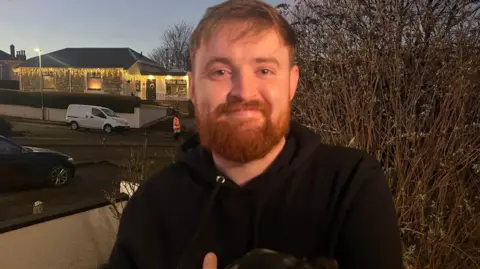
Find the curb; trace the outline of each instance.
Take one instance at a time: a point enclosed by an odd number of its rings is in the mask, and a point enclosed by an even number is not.
[[[22,146],[40,147],[42,148],[47,147],[45,148],[66,147],[91,147],[112,148],[133,148],[144,147],[144,145],[138,144],[127,144],[129,145],[121,144],[111,144],[107,145],[97,144],[58,144],[60,143],[55,144],[33,143],[21,143]],[[157,147],[155,148],[171,148],[173,149],[177,147],[177,145],[154,145],[148,144],[147,148]]]
[[[11,121],[22,122],[35,123],[40,124],[44,124],[57,125],[66,126],[66,123],[62,122],[52,121],[43,120],[39,119],[34,119],[18,117],[6,116],[4,115],[3,117],[8,120]]]
[[[141,168],[129,167],[128,166],[124,164],[120,164],[109,160],[104,160],[100,161],[85,161],[76,163],[75,165],[77,168],[92,166],[104,164],[108,165],[121,169],[125,170],[127,169],[131,169],[131,171],[140,172],[141,172],[142,169]]]
[[[42,147],[102,147],[107,148],[116,147],[118,148],[145,147],[145,143],[114,143],[116,142],[103,144],[101,143],[78,143],[78,141],[73,142],[69,142],[55,141],[57,142],[31,139],[27,139],[19,137],[11,137],[12,140],[19,144],[23,146]],[[147,148],[153,147],[168,148],[176,148],[181,144],[175,143],[147,143]]]
[[[117,162],[109,160],[97,160],[95,161],[84,161],[76,162],[75,164],[77,167],[94,165],[105,164],[110,165],[121,168],[127,168],[127,165]],[[172,159],[168,157],[165,157],[161,158],[156,158],[156,159],[160,160],[163,159],[168,160]]]
[[[120,168],[126,168],[126,166],[109,160],[103,160],[99,161],[89,161],[77,162],[75,165],[75,166],[80,167],[90,166],[94,165],[105,164],[111,165]]]

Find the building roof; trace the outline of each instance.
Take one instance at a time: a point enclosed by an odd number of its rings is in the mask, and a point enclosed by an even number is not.
[[[183,76],[187,75],[187,71],[173,70],[167,70],[163,67],[155,66],[145,63],[141,63],[138,65],[141,76],[142,75],[166,75],[179,76]]]
[[[129,48],[66,48],[61,50],[55,51],[41,56],[42,67],[53,68],[120,68],[127,69],[129,68],[138,61],[156,65],[154,61],[139,53]],[[39,67],[39,61],[38,56],[29,59],[17,67]]]
[[[10,54],[5,52],[1,50],[0,51],[0,61],[9,60],[15,60],[15,58],[13,58]]]
[[[157,72],[153,71],[145,71],[141,70],[141,75],[154,75],[163,76],[167,75],[174,76],[186,76],[187,74],[187,72],[185,71],[163,71]]]

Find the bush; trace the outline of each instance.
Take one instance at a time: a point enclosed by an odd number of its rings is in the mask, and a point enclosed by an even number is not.
[[[132,96],[125,96],[101,94],[75,93],[63,92],[43,92],[43,104],[45,108],[62,109],[67,109],[70,104],[78,104],[93,105],[107,107],[118,113],[134,113],[134,108],[146,103],[138,97]],[[42,92],[28,92],[8,90],[0,90],[0,104],[26,106],[40,108],[42,103]]]
[[[278,6],[295,27],[298,36],[297,61],[301,71],[301,78],[292,109],[295,118],[318,133],[326,143],[361,148],[380,159],[391,187],[399,221],[404,248],[404,260],[407,268],[480,268],[480,135],[480,86],[479,20],[478,8],[474,8],[466,1],[437,1],[433,4],[418,0],[394,1],[375,1],[297,0],[295,6],[283,5]]]

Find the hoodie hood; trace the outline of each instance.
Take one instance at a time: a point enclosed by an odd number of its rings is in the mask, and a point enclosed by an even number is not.
[[[279,155],[265,173],[272,174],[282,174],[287,175],[289,171],[294,171],[309,158],[320,144],[318,137],[312,131],[295,121],[291,121],[289,134],[287,136],[286,143]],[[175,157],[175,162],[184,164],[190,168],[197,176],[192,179],[201,185],[211,185],[216,183],[216,180],[219,175],[226,178],[215,166],[211,152],[201,147],[198,132],[181,145]],[[247,188],[255,188],[258,184],[252,180],[244,186]],[[227,181],[225,186],[232,186],[237,184]]]

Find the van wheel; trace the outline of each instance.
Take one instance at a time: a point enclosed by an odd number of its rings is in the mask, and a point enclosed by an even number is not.
[[[107,134],[111,134],[112,132],[112,126],[108,124],[104,126],[104,130]]]
[[[78,130],[78,126],[79,127],[77,123],[78,122],[71,122],[70,126],[72,130]]]

